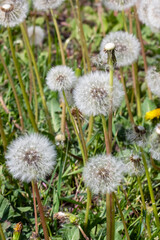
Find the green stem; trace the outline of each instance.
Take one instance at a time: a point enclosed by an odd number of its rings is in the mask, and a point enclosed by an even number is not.
[[[79,135],[75,122],[70,110],[69,104],[68,104],[64,90],[63,91],[63,95],[67,109],[72,123],[75,133],[77,137],[80,148],[82,155],[84,166],[86,162],[85,153],[84,152],[82,143],[80,138]]]
[[[29,116],[30,120],[35,131],[39,131],[38,130],[34,117],[34,115],[33,114],[30,106],[28,97],[26,92],[25,89],[22,79],[19,66],[15,53],[15,50],[13,46],[12,36],[10,28],[8,26],[7,30],[8,28],[8,33],[10,46],[11,50],[14,63],[18,77],[19,82],[22,92],[24,100],[26,104],[27,109]]]
[[[86,62],[87,60],[87,66],[89,73],[91,70],[91,65],[89,56],[88,51],[88,50],[85,37],[83,27],[81,16],[80,7],[79,0],[76,0],[77,12],[79,27],[80,35],[81,39],[82,49],[84,51]]]
[[[7,141],[4,130],[2,121],[1,117],[1,113],[0,115],[0,134],[1,136],[4,149],[4,151],[6,151],[7,145]]]
[[[60,33],[56,18],[55,17],[52,9],[50,9],[51,14],[53,19],[53,21],[57,35],[60,49],[62,61],[62,64],[65,65],[66,64],[65,61],[65,56],[62,42]]]
[[[44,235],[45,240],[49,240],[48,232],[45,218],[43,210],[43,206],[42,205],[40,196],[37,184],[38,183],[34,182],[34,188],[36,193],[37,201],[39,209],[41,221],[43,229]]]
[[[16,91],[15,86],[13,80],[11,76],[4,60],[2,56],[1,55],[0,53],[0,61],[1,61],[6,73],[12,88],[13,92],[16,102],[18,110],[20,120],[22,131],[24,131],[24,124],[22,114],[22,112],[19,99],[17,94]]]
[[[93,130],[93,126],[94,118],[93,116],[90,116],[89,121],[88,135],[87,140],[87,144],[90,140],[92,135]]]
[[[126,18],[124,10],[123,9],[122,14],[123,19],[124,29],[127,33],[128,32],[127,23],[126,22]]]
[[[48,14],[45,15],[46,19],[47,30],[48,36],[48,65],[50,69],[51,63],[51,58],[52,44],[51,33],[50,32],[49,19],[47,15]]]
[[[160,171],[160,167],[156,165],[154,160],[151,155],[151,163],[153,167],[155,170]]]
[[[33,198],[34,208],[35,222],[35,232],[37,236],[38,234],[38,226],[37,213],[36,201],[35,190],[34,183],[32,180],[31,185],[32,183],[32,188]]]
[[[36,83],[34,74],[32,66],[32,61],[30,53],[26,42],[24,38],[25,37],[23,37],[25,45],[27,52],[27,53],[29,60],[29,67],[31,75],[31,79],[33,86],[34,95],[35,111],[35,118],[37,124],[38,122],[38,101],[37,96]],[[24,25],[25,29],[26,29],[26,25]],[[28,35],[27,31],[27,29],[26,32]]]
[[[142,117],[141,104],[140,93],[140,89],[138,79],[138,68],[137,63],[133,63],[133,76],[134,74],[133,78],[135,82],[134,82],[136,97],[137,109],[137,113],[138,117],[142,118],[140,117]]]
[[[107,129],[106,120],[104,116],[105,115],[101,115],[102,121],[103,130],[105,139],[105,142],[107,154],[110,154],[111,152],[110,146],[108,133]]]
[[[147,212],[146,203],[145,205],[145,200],[143,192],[143,190],[140,177],[138,175],[137,177],[137,181],[139,186],[141,197],[143,208],[145,210],[146,214],[146,222],[147,228],[149,239],[151,238],[151,232],[150,225],[149,214]]]
[[[113,193],[114,197],[115,200],[119,210],[123,224],[125,231],[125,235],[126,233],[127,240],[131,240],[130,239],[128,231],[124,217],[123,213],[121,209],[120,205],[115,193]]]
[[[134,121],[130,106],[129,99],[128,98],[126,86],[123,74],[123,71],[122,66],[120,69],[121,79],[123,87],[125,94],[125,99],[128,112],[131,123],[134,124]]]
[[[5,236],[3,232],[2,225],[1,227],[1,222],[0,225],[0,235],[2,240],[6,240]]]
[[[26,44],[30,53],[31,58],[33,63],[35,72],[37,79],[39,87],[41,99],[42,99],[42,102],[46,117],[47,122],[49,127],[49,132],[52,133],[53,133],[53,130],[50,116],[46,102],[45,97],[43,90],[43,89],[40,77],[37,66],[35,58],[31,47],[30,44],[27,33],[26,32],[24,24],[20,24],[21,28],[22,34],[26,42]]]
[[[138,34],[139,39],[141,44],[142,55],[143,59],[145,72],[147,72],[148,67],[147,65],[147,61],[145,51],[144,44],[142,36],[140,24],[137,12],[136,5],[134,8],[134,13],[136,21],[136,26]],[[151,100],[152,98],[152,94],[149,87],[148,88],[148,84],[146,83],[147,85],[148,95]]]
[[[160,223],[157,210],[156,204],[154,196],[154,194],[151,181],[148,169],[146,160],[144,152],[142,148],[140,148],[142,155],[143,162],[145,170],[148,183],[149,190],[152,203],[153,210],[155,218],[156,224],[159,231],[160,228]]]

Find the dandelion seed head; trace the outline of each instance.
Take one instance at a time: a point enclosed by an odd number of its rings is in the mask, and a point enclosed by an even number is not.
[[[40,26],[37,26],[33,27],[35,26],[30,26],[29,28],[28,26],[28,30],[27,28],[29,38],[31,45],[41,46],[43,42],[45,36],[45,32],[44,31]]]
[[[137,38],[133,35],[126,32],[120,31],[116,31],[118,32],[112,32],[105,36],[101,43],[100,50],[101,60],[105,62],[108,58],[108,54],[104,52],[104,49],[107,43],[113,42],[115,45],[115,55],[118,67],[130,65],[131,64],[137,60],[140,52],[140,44]]]
[[[27,16],[28,10],[28,1],[26,0],[3,0],[1,1],[0,2],[0,25],[1,25],[5,27],[13,27],[22,23]]]
[[[118,156],[121,160],[126,166],[126,173],[131,176],[136,175],[136,176],[141,175],[144,173],[144,168],[142,158],[140,154],[133,150],[126,149],[122,151],[121,151]]]
[[[95,194],[97,194],[102,193],[103,194],[115,192],[117,188],[121,183],[123,179],[126,168],[125,164],[117,158],[114,157],[110,155],[99,155],[89,159],[83,170],[83,179],[85,183],[86,186],[90,188],[90,190]]]
[[[46,80],[47,80],[46,82],[49,88],[53,91],[60,91],[64,90],[64,91],[72,89],[72,88],[77,80],[75,74],[72,69],[66,66],[61,66],[63,65],[59,66],[58,66],[51,68],[47,75]]]
[[[108,43],[104,46],[104,50],[107,51],[113,50],[115,48],[115,44],[111,42],[109,43]]]
[[[22,136],[13,141],[9,146],[6,155],[7,162],[6,163],[8,167],[10,172],[13,176],[15,178],[25,182],[29,182],[33,180],[37,180],[45,178],[46,176],[50,174],[53,168],[56,163],[56,152],[54,147],[52,143],[44,136],[40,134],[36,133],[31,133],[33,134]]]
[[[153,132],[149,138],[149,142],[150,148],[149,152],[151,153],[152,157],[153,158],[159,161],[160,161],[160,124],[157,124],[154,130],[153,131]]]
[[[95,116],[100,114],[107,115],[108,115],[110,109],[111,103],[111,95],[112,97],[113,95],[112,106],[112,110],[114,111],[119,107],[124,96],[124,93],[123,88],[121,84],[117,79],[118,78],[114,78],[113,82],[112,96],[111,94],[111,89],[109,85],[109,73],[106,72],[96,71],[83,76],[84,77],[80,77],[78,82],[74,90],[73,95],[75,102],[75,104],[82,113],[88,116],[92,116],[91,115]]]
[[[103,0],[103,3],[106,8],[116,11],[121,11],[129,8],[135,5],[135,4],[137,0]]]
[[[34,3],[34,7],[38,10],[47,11],[49,9],[55,9],[59,7],[65,0],[34,0],[33,3]]]
[[[126,134],[127,141],[131,144],[137,143],[136,144],[141,147],[145,145],[146,143],[146,131],[144,127],[142,126],[134,126],[134,128],[127,131]]]
[[[157,70],[156,72],[156,67],[153,67],[149,68],[146,74],[146,80],[151,91],[151,92],[159,97],[160,97],[160,74]]]
[[[158,0],[152,0],[148,8],[148,19],[150,23],[153,27],[154,28],[158,28],[160,31],[160,1]]]

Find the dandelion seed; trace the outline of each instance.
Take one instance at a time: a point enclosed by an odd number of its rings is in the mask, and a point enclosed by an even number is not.
[[[158,108],[151,111],[147,112],[146,111],[145,119],[147,120],[151,120],[155,118],[159,118],[160,116],[160,108]]]
[[[71,90],[75,83],[77,79],[75,75],[75,74],[72,69],[66,66],[57,66],[52,68],[51,68],[47,75],[46,80],[47,80],[46,82],[49,88],[53,91],[60,91],[65,90],[63,91],[70,90]]]
[[[2,0],[0,3],[0,25],[1,25],[5,27],[13,27],[22,23],[27,16],[28,10],[28,1],[26,0]]]
[[[103,3],[106,8],[116,11],[121,11],[129,8],[135,5],[135,4],[137,0],[103,0]]]
[[[144,168],[142,158],[140,154],[135,151],[131,151],[128,149],[124,149],[126,150],[121,151],[119,155],[117,156],[125,163],[126,167],[126,173],[131,176],[134,175],[139,176],[137,175],[142,175],[144,171]]]
[[[153,67],[149,68],[146,74],[146,80],[151,91],[151,92],[159,97],[160,97],[160,74],[157,70],[156,72],[156,67]]]
[[[153,27],[154,28],[158,28],[160,31],[160,1],[158,0],[152,0],[148,8],[148,19],[151,24]]]
[[[159,161],[160,161],[160,124],[157,124],[153,132],[149,138],[149,142],[150,148],[149,152],[151,153],[152,157],[153,158]]]
[[[31,45],[42,46],[43,41],[45,36],[45,32],[44,31],[41,27],[37,26],[33,27],[35,26],[30,26],[29,28],[28,26],[28,30],[27,28],[29,38]]]
[[[159,32],[159,30],[157,26],[158,25],[154,26],[153,27],[152,20],[150,21],[149,15],[148,17],[150,7],[152,2],[152,0],[140,0],[142,1],[138,2],[137,10],[140,21],[145,24],[149,27],[150,27],[152,31],[156,33],[157,32]]]
[[[83,171],[83,179],[84,181],[86,186],[90,188],[90,190],[95,194],[103,193],[101,194],[103,194],[115,192],[117,188],[121,183],[124,177],[124,175],[126,171],[126,166],[123,162],[116,158],[110,155],[99,155],[89,159]]]
[[[110,109],[111,103],[111,97],[112,99],[112,108],[114,112],[118,107],[119,107],[124,96],[124,93],[123,88],[121,84],[117,79],[118,78],[114,78],[113,83],[112,96],[111,93],[111,89],[109,83],[109,73],[105,72],[98,71],[91,73],[90,73],[79,78],[79,80],[77,84],[73,93],[75,103],[79,110],[84,114],[88,116],[95,115],[103,114],[104,115],[108,115]]]
[[[59,7],[65,0],[34,0],[33,2],[34,6],[37,10],[41,10],[46,11],[49,9],[55,9]]]
[[[100,48],[100,53],[101,59],[104,63],[106,62],[108,58],[108,54],[104,52],[104,51],[106,44],[111,42],[115,44],[115,55],[117,63],[117,66],[121,67],[122,66],[126,66],[131,64],[137,60],[140,52],[140,44],[137,38],[133,35],[126,32],[120,31],[116,32],[112,32],[110,33],[102,40]]]
[[[54,147],[52,143],[44,136],[37,133],[33,133],[31,134],[22,136],[13,141],[9,146],[8,149],[6,156],[7,161],[6,163],[8,167],[10,172],[13,176],[15,178],[25,182],[29,182],[33,180],[43,179],[44,178],[51,173],[52,170],[56,162],[56,152]]]
[[[137,145],[141,147],[144,146],[145,142],[146,144],[146,131],[144,127],[142,126],[135,126],[134,129],[128,130],[126,134],[126,137],[129,143],[132,144],[136,143]]]

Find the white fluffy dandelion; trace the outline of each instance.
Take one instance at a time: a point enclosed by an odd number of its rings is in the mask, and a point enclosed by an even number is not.
[[[156,71],[156,67],[152,67],[150,68],[149,68],[146,74],[146,80],[151,91],[151,92],[159,97],[160,97],[160,72]]]
[[[13,176],[15,178],[25,182],[29,182],[33,180],[43,179],[44,178],[51,173],[51,172],[53,168],[56,163],[56,153],[54,145],[44,136],[37,133],[33,133],[31,134],[22,136],[13,141],[9,146],[6,155],[7,162],[6,163],[8,167],[10,172]]]
[[[29,39],[32,46],[33,44],[37,46],[42,46],[43,41],[45,36],[45,32],[44,29],[43,29],[39,26],[37,26],[33,27],[35,26],[30,26],[29,28],[28,26],[28,30],[27,28]]]
[[[105,36],[101,43],[100,50],[100,54],[102,62],[106,62],[108,58],[108,54],[104,51],[105,47],[106,44],[112,42],[115,44],[115,55],[117,62],[117,66],[122,67],[122,66],[126,66],[131,64],[137,60],[139,56],[140,52],[140,44],[137,38],[133,35],[126,32],[120,31],[116,31],[118,32],[112,32]]]
[[[28,1],[26,0],[4,0],[0,1],[0,25],[4,26],[5,27],[13,27],[23,22],[26,17],[27,17],[28,9]]]
[[[52,91],[56,91],[69,90],[73,87],[77,79],[75,75],[75,74],[72,69],[66,66],[60,65],[62,66],[58,66],[51,68],[47,75],[46,80],[47,80],[46,82],[48,86]]]
[[[138,126],[134,126],[134,128],[129,130],[127,130],[126,135],[126,137],[129,143],[132,144],[136,144],[141,147],[145,145],[146,143],[146,131],[144,127],[140,125]]]
[[[103,194],[115,192],[117,188],[121,183],[124,177],[124,175],[126,171],[126,165],[120,160],[110,155],[99,155],[89,159],[83,171],[83,179],[85,183],[86,186],[90,188],[90,190],[95,194],[97,194],[102,193]]]
[[[149,150],[152,156],[152,158],[156,159],[156,160],[160,161],[160,124],[157,124],[153,132],[149,138],[149,140],[150,150]]]
[[[151,17],[149,17],[149,11],[152,1],[153,0],[140,0],[142,1],[138,2],[137,6],[137,10],[140,21],[145,24],[149,27],[150,27],[152,31],[156,33],[157,31],[158,33],[160,29],[157,26],[159,25],[152,24],[152,20]],[[150,13],[151,14],[152,14],[152,10]],[[151,21],[149,20],[151,19]]]
[[[135,5],[135,4],[137,0],[103,0],[103,3],[106,8],[117,11],[121,11],[129,8]]]
[[[148,19],[150,23],[153,27],[154,28],[158,28],[160,31],[160,1],[158,0],[152,0],[148,8]]]
[[[73,94],[76,106],[77,106],[82,113],[88,116],[94,115],[94,116],[99,114],[108,115],[110,109],[111,99],[111,89],[109,85],[109,73],[105,72],[98,71],[91,73],[90,73],[79,78],[79,80],[74,90]],[[112,108],[114,112],[120,105],[124,95],[123,88],[121,84],[117,79],[118,78],[114,78],[113,82],[112,97],[113,95],[112,104]]]
[[[65,0],[34,0],[33,2],[34,6],[37,10],[41,10],[46,11],[49,9],[55,9],[59,7]]]

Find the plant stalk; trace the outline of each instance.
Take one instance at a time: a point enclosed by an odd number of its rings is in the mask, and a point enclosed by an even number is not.
[[[51,59],[52,45],[52,40],[51,36],[49,23],[49,19],[46,13],[45,15],[47,28],[48,38],[48,65],[50,69],[51,65]]]
[[[121,209],[120,204],[117,198],[115,193],[113,193],[114,197],[115,200],[119,210],[123,224],[125,231],[125,235],[126,233],[127,240],[131,240],[130,239],[128,231],[124,217],[123,213]]]
[[[25,40],[27,46],[30,53],[31,58],[33,63],[34,68],[38,83],[40,92],[40,94],[42,101],[43,107],[45,112],[46,118],[48,125],[50,134],[51,133],[53,133],[53,130],[50,116],[46,102],[45,97],[43,90],[43,89],[40,77],[37,66],[36,62],[32,49],[30,45],[29,39],[26,31],[24,23],[20,25],[21,27],[22,34]]]
[[[147,211],[145,200],[143,192],[143,190],[140,177],[138,175],[137,177],[137,181],[139,186],[141,197],[143,208],[145,210],[146,214],[146,223],[148,234],[150,240],[151,237],[151,233],[150,224],[149,215]]]
[[[34,207],[35,221],[35,232],[37,236],[38,234],[38,226],[37,213],[36,201],[35,190],[34,183],[32,180],[31,184],[32,182],[32,187],[33,199]]]
[[[4,60],[1,54],[0,55],[0,60],[4,68],[10,83],[12,88],[15,99],[17,106],[20,120],[22,131],[24,131],[24,124],[23,119],[22,112],[18,96],[16,92],[15,86],[13,80],[11,76]]]
[[[151,181],[149,173],[147,164],[144,152],[142,148],[140,148],[142,155],[143,162],[145,170],[148,183],[149,190],[152,203],[153,210],[155,218],[155,220],[158,230],[160,230],[160,223],[157,210],[155,199],[153,190]]]
[[[132,124],[134,124],[134,121],[130,106],[129,99],[128,98],[126,86],[123,74],[123,70],[124,69],[120,68],[121,79],[123,87],[125,94],[125,98],[126,104],[128,111],[129,117]]]
[[[3,123],[1,117],[1,113],[0,115],[0,133],[3,145],[3,146],[5,152],[7,148],[7,141],[4,130],[3,125]]]
[[[8,34],[10,46],[11,50],[14,63],[18,77],[19,82],[22,92],[24,100],[26,104],[27,109],[29,116],[31,122],[33,127],[36,132],[38,131],[37,125],[35,121],[34,116],[33,114],[30,106],[28,97],[26,92],[25,89],[22,79],[19,66],[15,53],[15,50],[13,46],[12,36],[10,28],[8,26],[7,30],[8,28]]]
[[[2,227],[0,222],[0,235],[2,240],[6,240]]]
[[[34,182],[34,188],[36,193],[37,201],[39,209],[41,221],[43,229],[44,235],[45,240],[49,240],[48,232],[45,218],[43,210],[43,207],[41,201],[39,192],[38,187],[36,182]]]

